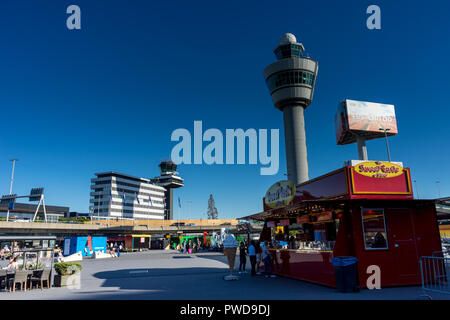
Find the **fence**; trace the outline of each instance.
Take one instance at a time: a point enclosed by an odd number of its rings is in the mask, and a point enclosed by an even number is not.
[[[450,294],[450,289],[448,276],[450,269],[450,258],[444,258],[444,252],[435,252],[432,257],[427,256],[421,257],[420,262],[421,273],[422,281],[422,289],[425,296],[425,292],[433,292],[446,294]],[[430,298],[432,296],[426,295]]]

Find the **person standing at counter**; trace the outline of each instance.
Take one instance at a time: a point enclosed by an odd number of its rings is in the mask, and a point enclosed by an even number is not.
[[[256,254],[256,274],[259,275],[262,273],[259,271],[261,262],[262,262],[262,250],[259,242],[256,242],[255,248]]]
[[[255,276],[256,274],[255,268],[256,264],[256,253],[255,242],[252,240],[249,247],[248,248],[248,253],[251,265],[251,276]]]
[[[272,267],[273,269],[272,262],[272,257],[268,246],[269,246],[267,241],[265,241],[264,244],[264,246],[262,250],[264,265],[265,277],[268,277],[275,278],[275,275],[272,274]],[[270,270],[269,272],[267,271]]]
[[[245,245],[244,242],[241,242],[239,248],[240,258],[239,273],[246,273],[245,269],[246,263],[247,250]]]

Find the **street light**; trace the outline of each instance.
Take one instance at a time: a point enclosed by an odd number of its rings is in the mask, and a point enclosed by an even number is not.
[[[10,186],[10,194],[12,194],[13,179],[14,177],[15,162],[19,160],[20,159],[16,159],[17,158],[9,160],[13,162],[12,171]]]
[[[15,158],[13,159],[11,159],[9,160],[13,162],[12,171],[10,186],[10,193],[9,193],[11,196],[12,192],[13,180],[14,176],[15,162],[19,160],[20,159]],[[10,214],[9,205],[8,207],[6,221],[9,221],[9,212]]]
[[[415,179],[414,182],[417,195],[417,199],[420,199],[419,192],[417,187],[417,183]]]
[[[187,201],[189,205],[188,209],[189,213],[189,220],[191,220],[191,205],[192,201],[189,200]]]
[[[384,131],[386,142],[387,151],[388,155],[388,161],[391,162],[390,153],[388,143],[387,135],[387,131],[390,131],[390,128],[384,129],[386,128],[379,128],[379,130]]]
[[[440,192],[440,181],[436,181],[436,182],[438,189],[438,198],[440,198],[441,197]]]

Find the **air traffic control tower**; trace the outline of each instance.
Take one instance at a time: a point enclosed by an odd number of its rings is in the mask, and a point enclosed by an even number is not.
[[[304,114],[304,110],[311,104],[313,96],[316,77],[318,70],[318,63],[303,54],[305,50],[302,43],[298,43],[295,36],[290,33],[286,33],[281,39],[279,45],[273,50],[278,60],[265,68],[264,72],[264,76],[275,107],[283,112],[288,179],[297,185],[309,179]]]
[[[166,206],[166,210],[164,214],[164,220],[173,220],[173,189],[178,188],[184,186],[183,179],[178,176],[178,172],[176,172],[177,166],[174,162],[170,161],[163,161],[159,164],[160,172],[160,176],[153,178],[152,182],[162,187],[166,188],[165,196]]]

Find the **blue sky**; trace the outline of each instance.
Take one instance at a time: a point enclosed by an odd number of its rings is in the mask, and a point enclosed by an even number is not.
[[[169,158],[174,142],[169,141],[172,131],[178,128],[193,130],[193,120],[202,120],[204,129],[251,128],[280,129],[280,170],[276,176],[259,175],[260,165],[180,165],[179,171],[186,185],[174,193],[182,199],[181,218],[188,218],[187,201],[192,200],[191,218],[205,217],[209,195],[213,193],[220,218],[244,216],[261,210],[263,196],[271,184],[286,177],[282,113],[273,107],[262,73],[265,66],[275,61],[273,50],[284,33],[293,32],[319,64],[314,101],[305,113],[310,177],[315,177],[341,167],[344,161],[357,158],[356,145],[340,146],[335,145],[334,116],[338,102],[344,98],[392,104],[396,107],[399,134],[389,139],[392,161],[401,161],[410,168],[421,198],[437,198],[439,181],[441,197],[450,195],[450,141],[448,92],[450,88],[449,1],[418,2],[414,1],[287,1],[277,5],[272,1],[132,1],[75,0],[45,1],[18,0],[0,2],[0,104],[2,112],[0,147],[0,193],[8,194],[11,170],[11,158],[18,157],[13,192],[26,195],[31,187],[45,186],[47,204],[66,205],[73,211],[88,212],[90,181],[96,172],[113,170],[137,176],[152,177],[157,176],[159,160]],[[366,27],[366,7],[376,3],[381,9],[381,30],[370,31]],[[81,30],[67,30],[66,25],[66,9],[71,3],[81,7]],[[367,143],[370,160],[386,160],[385,140],[379,139]]]

